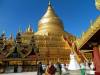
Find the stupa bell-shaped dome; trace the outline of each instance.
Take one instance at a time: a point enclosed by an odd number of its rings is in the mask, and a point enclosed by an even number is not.
[[[56,31],[63,31],[64,30],[62,22],[56,14],[53,9],[50,2],[49,2],[47,10],[43,17],[41,18],[38,24],[38,32],[44,31],[42,32],[46,32],[45,31],[47,32]]]

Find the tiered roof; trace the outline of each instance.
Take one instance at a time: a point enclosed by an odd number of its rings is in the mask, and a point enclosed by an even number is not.
[[[81,37],[82,38],[77,39],[76,41],[78,49],[79,49],[86,43],[87,43],[88,40],[93,36],[94,36],[94,34],[100,30],[100,15],[91,25],[89,29],[85,32],[84,33]]]

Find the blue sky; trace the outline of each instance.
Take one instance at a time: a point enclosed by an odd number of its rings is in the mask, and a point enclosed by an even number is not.
[[[15,37],[19,27],[23,30],[21,31],[25,31],[29,23],[32,27],[35,32],[37,31],[38,26],[38,22],[45,12],[47,8],[48,4],[48,0],[0,0],[0,35],[4,30],[6,33],[7,37],[11,34],[9,33],[13,33],[13,34]],[[66,31],[78,37],[80,36],[82,32],[87,30],[88,29],[90,24],[90,20],[93,20],[94,21],[100,13],[97,9],[96,11],[95,4],[95,0],[51,0],[52,5],[55,10],[55,11],[57,14],[62,20],[64,24],[65,31]]]

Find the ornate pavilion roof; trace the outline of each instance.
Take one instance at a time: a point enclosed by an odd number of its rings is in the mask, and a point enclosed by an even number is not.
[[[84,45],[86,44],[89,39],[93,36],[94,36],[94,34],[100,30],[100,16],[98,16],[96,20],[93,22],[88,30],[82,34],[81,38],[80,38],[76,40],[77,48],[79,49]]]

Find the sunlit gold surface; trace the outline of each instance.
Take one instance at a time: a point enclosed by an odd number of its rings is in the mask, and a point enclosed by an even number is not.
[[[79,49],[92,37],[100,28],[100,15],[91,25],[87,31],[85,32],[84,33],[81,37],[82,38],[80,38],[76,40],[77,46]]]
[[[31,40],[30,40],[32,37],[34,33],[32,32],[25,32],[24,34],[23,32],[21,38],[22,36],[21,40],[22,38],[22,43],[29,44]]]
[[[33,32],[33,31],[30,25],[28,27],[26,30],[26,32],[21,32],[19,29],[20,37],[15,40],[19,41],[17,43],[20,42],[20,47],[18,43],[17,47],[18,46],[17,50],[21,57],[20,56],[20,61],[18,62],[17,62],[19,59],[16,61],[17,60],[13,60],[13,58],[8,58],[11,59],[12,59],[11,64],[21,64],[21,60],[24,61],[23,59],[28,59],[28,64],[34,64],[34,60],[36,65],[37,60],[38,61],[42,61],[43,64],[47,64],[49,62],[47,61],[52,61],[52,63],[57,63],[58,59],[59,59],[60,62],[65,63],[63,62],[68,62],[69,60],[69,56],[72,48],[71,47],[69,44],[70,41],[70,43],[76,39],[76,37],[67,32],[64,31],[64,29],[62,21],[60,19],[55,13],[50,3],[49,2],[48,8],[45,14],[44,15],[40,20],[38,24],[38,30],[37,32]],[[16,43],[16,42],[14,42],[15,44],[12,44],[14,45],[9,47],[12,47],[8,50],[8,54],[7,52],[3,52],[6,54],[3,54],[7,57],[13,52],[15,48],[14,48]],[[34,58],[34,55],[29,55],[34,47],[33,48],[33,44],[35,44],[35,46],[39,51],[38,55],[36,54]],[[7,42],[11,43],[12,39],[14,41],[14,40],[11,35],[9,40],[6,40]],[[1,42],[2,44],[2,39]],[[24,53],[22,52],[25,51]],[[5,40],[5,38],[3,39]],[[66,37],[66,41],[65,39]],[[10,45],[6,45],[8,46]],[[30,58],[30,62],[29,60]]]
[[[90,23],[90,26],[88,30],[82,34],[82,36],[76,40],[77,48],[80,49],[86,44],[91,37],[93,37],[96,32],[100,30],[100,16],[98,16],[98,18],[92,23]],[[92,58],[92,53],[88,52],[89,53],[85,53],[86,58],[89,60],[93,59]],[[95,39],[95,38],[94,37],[94,39]]]
[[[47,60],[54,62],[52,63],[56,63],[58,59],[62,62],[62,63],[66,61],[68,62],[69,60],[69,56],[71,49],[71,47],[69,45],[67,39],[65,42],[64,37],[65,37],[70,41],[76,40],[75,39],[75,37],[68,33],[64,31],[63,23],[62,22],[58,16],[57,16],[50,3],[49,2],[48,8],[45,14],[44,15],[40,20],[38,24],[38,30],[35,34],[34,37],[35,35],[35,41],[38,47],[40,52],[40,56],[39,58],[43,63],[47,63],[49,61]]]
[[[100,0],[95,0],[95,4],[97,9],[100,10]]]
[[[30,43],[31,40],[30,40],[32,37],[34,33],[32,28],[31,27],[30,23],[26,29],[26,32],[20,33],[22,34],[21,38],[22,36],[22,43],[28,43],[26,44]]]
[[[42,18],[40,20],[38,24],[38,30],[37,35],[39,31],[40,32],[50,32],[63,31],[64,27],[63,29],[63,25],[62,22],[56,14],[51,5],[52,4],[49,4],[46,12]]]

